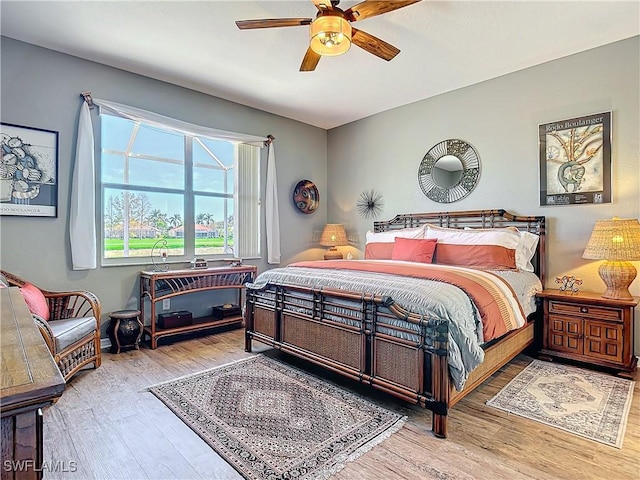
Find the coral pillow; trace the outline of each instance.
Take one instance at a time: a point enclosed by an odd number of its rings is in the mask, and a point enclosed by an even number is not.
[[[398,260],[425,263],[432,263],[432,259],[436,248],[437,239],[416,239],[397,237],[395,240],[391,260]]]
[[[26,283],[19,289],[30,311],[46,320],[50,320],[50,313],[47,300],[41,290],[32,284],[30,283]]]
[[[516,270],[516,253],[514,249],[509,249],[496,245],[460,245],[439,243],[437,249],[435,263],[446,265],[469,267],[500,270]]]
[[[515,255],[516,265],[518,269],[530,272],[534,272],[534,268],[531,261],[536,252],[537,245],[539,241],[539,236],[527,231],[521,231],[511,225],[510,227],[500,227],[489,229],[472,229],[475,231],[511,231],[519,234],[520,240],[516,249]],[[465,227],[465,230],[473,230],[469,227]]]
[[[395,244],[392,242],[371,242],[366,244],[364,258],[374,260],[391,260],[393,251]]]
[[[506,269],[517,270],[516,253],[520,240],[519,231],[508,229],[497,229],[493,230],[485,229],[464,230],[439,227],[429,225],[425,234],[426,238],[437,238],[438,244],[434,262],[439,264],[494,269]]]

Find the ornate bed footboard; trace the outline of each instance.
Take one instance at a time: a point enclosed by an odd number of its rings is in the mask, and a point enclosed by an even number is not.
[[[352,379],[368,384],[409,402],[420,404],[434,412],[434,434],[445,437],[444,421],[435,416],[446,416],[449,387],[447,356],[448,326],[444,321],[415,314],[404,309],[386,297],[332,290],[313,290],[305,288],[268,285],[260,290],[248,289],[246,304],[246,351],[251,351],[251,340],[256,340],[283,351],[308,360]],[[442,425],[437,432],[436,425]]]

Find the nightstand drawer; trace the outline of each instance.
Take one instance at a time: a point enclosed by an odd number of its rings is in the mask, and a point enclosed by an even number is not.
[[[560,301],[550,300],[549,303],[549,313],[570,315],[585,316],[592,318],[622,322],[623,320],[623,313],[622,309],[612,308],[600,306],[588,305],[577,303],[569,303]]]

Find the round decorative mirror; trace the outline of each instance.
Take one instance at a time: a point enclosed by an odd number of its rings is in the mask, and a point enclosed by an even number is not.
[[[430,199],[439,203],[450,203],[460,200],[468,195],[475,187],[479,179],[480,171],[480,162],[479,157],[473,146],[464,141],[456,139],[449,139],[434,145],[423,158],[418,171],[418,182],[424,194]]]

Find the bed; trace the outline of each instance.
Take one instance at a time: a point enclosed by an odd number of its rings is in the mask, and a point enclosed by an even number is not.
[[[245,350],[251,352],[253,340],[306,360],[432,411],[432,432],[439,437],[447,437],[447,411],[492,374],[533,343],[539,309],[534,294],[545,282],[545,216],[517,216],[504,210],[474,210],[470,211],[402,214],[387,221],[377,221],[367,236],[365,260],[340,260],[298,263],[264,272],[247,286],[245,313]]]

